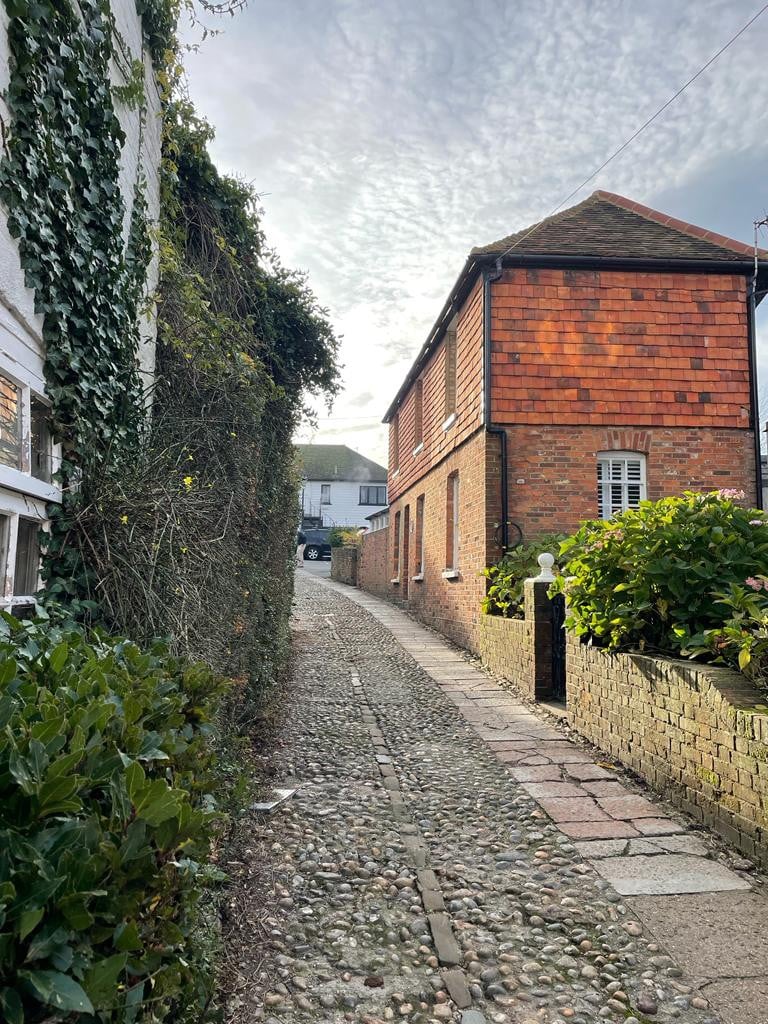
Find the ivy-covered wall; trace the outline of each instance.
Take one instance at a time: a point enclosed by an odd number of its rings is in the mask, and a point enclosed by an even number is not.
[[[146,31],[144,5],[167,7],[169,0],[1,0],[0,11],[0,390],[0,564],[7,568],[0,585],[3,608],[27,606],[36,589],[36,528],[53,515],[55,553],[57,509],[71,503],[93,466],[115,465],[120,452],[136,441],[146,417],[143,393],[154,380],[156,314],[148,300],[158,281],[156,226],[159,220],[162,112],[160,67]],[[70,566],[59,561],[58,575],[70,576]]]
[[[124,240],[127,240],[137,176],[145,180],[144,193],[149,223],[156,223],[159,217],[159,188],[162,132],[161,101],[149,52],[142,32],[142,19],[135,0],[112,0],[111,8],[117,33],[115,56],[110,60],[109,77],[113,87],[129,89],[136,80],[136,68],[139,61],[142,65],[142,95],[140,103],[129,97],[122,102],[115,96],[114,110],[126,138],[120,156],[119,184],[125,205]],[[18,334],[24,345],[42,357],[43,316],[35,311],[35,291],[27,286],[19,257],[18,240],[12,237],[8,228],[7,208],[0,203],[0,326]],[[6,100],[11,74],[11,53],[9,41],[9,12],[15,5],[4,2],[0,6],[0,114],[5,130],[0,136],[0,153],[6,152],[6,137],[12,129],[13,119]],[[151,371],[154,358],[155,317],[143,316],[141,325],[142,345],[140,354],[142,366]],[[149,268],[148,289],[153,290],[157,281],[157,259]]]

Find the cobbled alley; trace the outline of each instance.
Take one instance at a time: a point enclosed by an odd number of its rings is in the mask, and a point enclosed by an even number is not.
[[[768,1018],[768,913],[761,879],[666,807],[649,804],[638,788],[623,792],[637,820],[613,822],[589,832],[546,812],[548,794],[557,803],[575,793],[576,805],[631,781],[594,763],[597,755],[560,732],[432,633],[389,606],[299,570],[297,574],[294,677],[282,694],[272,750],[264,751],[275,785],[298,789],[294,796],[271,813],[249,816],[228,871],[233,879],[224,934],[232,951],[224,982],[228,990],[228,1022],[460,1022],[464,1024],[589,1024],[599,1021],[705,1024],[755,1024]],[[625,881],[655,864],[664,896]],[[494,741],[494,714],[507,715]],[[675,888],[676,871],[689,881]]]

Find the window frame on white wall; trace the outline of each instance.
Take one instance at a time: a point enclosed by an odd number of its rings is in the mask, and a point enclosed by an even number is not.
[[[647,496],[647,459],[644,453],[624,450],[598,452],[596,460],[598,510],[598,519],[610,519],[614,515],[632,508],[636,508]]]
[[[54,477],[60,467],[61,455],[60,445],[52,443],[49,429],[45,434],[45,451],[42,458],[50,461],[42,476],[35,475],[35,469],[40,461],[33,450],[32,404],[42,408],[51,408],[45,396],[30,381],[31,374],[24,375],[22,367],[16,364],[11,368],[0,352],[0,377],[4,378],[18,389],[20,410],[20,454],[18,467],[0,463],[0,487],[46,502],[61,503],[61,490]]]
[[[320,486],[320,505],[328,505],[332,504],[331,497],[331,483],[322,483]]]
[[[386,485],[378,484],[365,484],[359,486],[359,504],[366,506],[385,506],[387,503],[387,490]],[[375,492],[372,499],[371,492]]]
[[[13,612],[15,606],[32,604],[35,600],[35,595],[41,586],[39,565],[40,553],[38,532],[47,528],[47,521],[45,517],[45,508],[36,502],[29,502],[15,496],[0,492],[0,608]],[[18,578],[21,574],[18,566],[20,533],[28,524],[32,531],[37,530],[33,535],[36,568],[32,587],[16,593],[19,588]]]
[[[61,446],[53,443],[49,425],[45,420],[45,410],[51,407],[46,397],[43,376],[43,358],[35,343],[12,318],[4,308],[0,308],[0,376],[17,390],[19,414],[19,456],[15,464],[0,463],[0,592],[0,608],[13,612],[19,606],[32,604],[41,585],[39,569],[39,539],[36,532],[48,528],[47,503],[60,504],[62,496],[56,477],[61,461]],[[31,569],[28,559],[25,566],[17,565],[26,522],[31,526],[27,538],[32,545],[29,549],[36,566]],[[16,593],[22,582],[25,593]]]

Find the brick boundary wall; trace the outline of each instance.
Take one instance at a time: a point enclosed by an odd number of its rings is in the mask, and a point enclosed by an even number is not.
[[[362,535],[358,559],[357,586],[377,596],[391,599],[389,538],[391,529],[387,528]]]
[[[331,547],[331,578],[336,581],[351,586],[357,586],[358,576],[358,547],[354,545],[346,545],[339,547]]]
[[[715,829],[743,853],[768,867],[768,712],[765,699],[744,676],[727,669],[658,659],[636,654],[613,654],[581,643],[569,635],[567,642],[567,673],[568,707],[573,728],[638,773],[654,788],[700,822]]]
[[[553,680],[553,635],[551,602],[548,596],[549,582],[542,583],[531,579],[524,582],[524,618],[513,618],[484,614],[480,616],[478,645],[481,661],[497,676],[511,682],[531,699],[546,700],[551,696]]]
[[[531,621],[484,614],[480,619],[479,650],[482,662],[493,674],[518,686],[528,695],[532,697],[532,673],[534,641],[533,636],[534,625]]]

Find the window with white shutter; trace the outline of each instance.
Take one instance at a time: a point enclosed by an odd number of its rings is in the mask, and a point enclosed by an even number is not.
[[[601,519],[607,519],[617,513],[638,507],[640,502],[646,498],[646,457],[638,452],[598,452],[597,464],[598,514]]]

